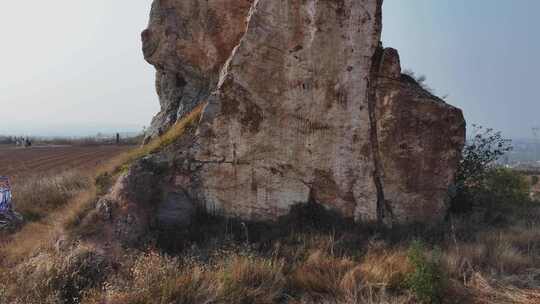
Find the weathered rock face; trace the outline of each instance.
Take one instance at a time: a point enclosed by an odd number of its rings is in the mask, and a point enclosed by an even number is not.
[[[380,50],[380,61],[374,86],[374,119],[377,136],[377,163],[381,186],[386,215],[403,222],[434,220],[446,215],[447,190],[454,180],[455,170],[460,159],[465,137],[465,124],[461,110],[451,106],[420,87],[415,80],[406,75],[402,75],[398,53],[393,49]]]
[[[447,190],[452,181],[464,141],[465,125],[460,111],[422,89],[414,80],[402,75],[397,52],[391,49],[383,50],[380,45],[382,0],[289,0],[285,1],[265,0],[166,1],[155,0],[149,28],[143,32],[143,48],[146,59],[157,68],[157,89],[162,109],[152,124],[151,136],[164,130],[200,103],[207,102],[194,142],[175,151],[185,162],[197,164],[196,170],[173,173],[175,182],[164,187],[170,192],[183,193],[202,204],[242,218],[264,220],[287,214],[293,205],[313,200],[356,220],[402,223],[417,221],[435,221],[445,215]],[[168,207],[175,195],[166,195]]]
[[[142,34],[143,46],[143,52],[147,61],[156,67],[156,88],[160,101],[161,109],[152,122],[149,132],[150,137],[156,135],[166,130],[178,119],[190,111],[199,103],[207,98],[210,93],[216,86],[220,71],[226,60],[230,57],[232,50],[238,43],[245,31],[247,16],[254,0],[214,0],[210,1],[190,0],[157,0],[153,2],[149,26]]]
[[[204,167],[201,174],[205,202],[238,216],[264,219],[286,214],[293,203],[307,202],[310,197],[342,211],[347,217],[369,217],[364,207],[377,202],[377,190],[373,182],[373,167],[368,104],[366,99],[373,55],[379,43],[380,13],[377,1],[259,1],[251,16],[246,34],[225,68],[218,90],[210,99],[201,129],[201,149],[198,159],[215,162]]]

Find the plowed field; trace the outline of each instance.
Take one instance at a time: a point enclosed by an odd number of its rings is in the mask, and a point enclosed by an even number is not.
[[[20,177],[32,175],[52,174],[71,169],[93,170],[98,166],[109,159],[131,148],[126,146],[49,146],[26,148],[19,148],[0,145],[0,176],[8,176],[15,179]]]

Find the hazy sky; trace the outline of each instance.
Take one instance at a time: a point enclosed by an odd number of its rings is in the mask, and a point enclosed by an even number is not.
[[[140,49],[140,33],[147,25],[151,0],[32,0],[27,1],[0,1],[0,32],[2,39],[0,50],[0,133],[61,134],[69,135],[114,130],[138,129],[148,124],[159,107],[154,88],[154,69],[144,61]]]
[[[536,0],[385,0],[383,39],[386,45],[399,49],[402,61],[402,65],[427,76],[427,83],[440,95],[449,94],[448,102],[458,106],[463,109],[469,124],[475,123],[501,130],[505,135],[515,137],[532,137],[530,128],[536,125],[540,126],[540,96],[538,92],[540,85],[540,19],[538,15],[540,8],[540,1]]]
[[[117,130],[136,130],[148,124],[158,109],[158,102],[154,91],[153,68],[144,61],[140,49],[140,31],[146,27],[151,0],[34,0],[30,1],[0,1],[0,32],[2,39],[0,50],[0,133],[72,135]],[[508,136],[529,137],[532,125],[540,125],[540,99],[537,94],[540,66],[540,19],[536,16],[540,8],[539,0],[385,0],[383,38],[385,45],[399,49],[404,66],[427,76],[429,85],[440,95],[449,94],[448,102],[463,108],[469,123],[478,123],[501,130]]]

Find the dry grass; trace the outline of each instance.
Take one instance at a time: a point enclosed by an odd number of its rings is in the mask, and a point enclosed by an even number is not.
[[[4,245],[0,250],[0,257],[1,259],[0,268],[5,267],[10,267],[10,265],[15,265],[26,259],[32,255],[43,250],[51,245],[58,234],[58,232],[53,225],[45,222],[36,222],[24,226],[22,230],[16,234],[9,237]]]
[[[340,258],[326,254],[321,251],[316,251],[309,256],[306,261],[298,266],[292,274],[291,287],[295,290],[303,291],[315,298],[339,298],[343,296],[341,286],[341,282],[348,273],[353,270],[356,265],[353,261],[347,258]]]
[[[61,215],[55,218],[57,222],[64,228],[68,229],[72,229],[78,226],[83,220],[90,210],[94,209],[97,198],[97,195],[95,186],[92,186],[86,191],[78,196],[77,199],[73,199],[69,207],[64,209]]]
[[[25,220],[30,221],[36,221],[45,217],[49,214],[68,203],[74,196],[88,188],[91,184],[89,176],[79,171],[67,171],[53,176],[37,176],[29,177],[19,180],[14,186],[14,195],[15,209],[24,216]]]
[[[443,252],[443,269],[455,280],[461,282],[461,288],[464,293],[468,293],[471,303],[508,303],[525,304],[540,303],[540,258],[540,227],[539,223],[519,221],[513,225],[505,228],[491,228],[476,234],[473,241],[465,242],[456,241],[449,243]],[[531,209],[530,217],[535,217],[536,209]]]
[[[329,253],[313,252],[306,260],[291,264],[278,257],[262,257],[234,251],[221,251],[211,261],[203,262],[188,258],[175,258],[152,252],[137,256],[133,264],[128,257],[121,269],[130,269],[129,274],[112,276],[104,285],[104,290],[93,290],[83,303],[93,304],[102,303],[117,304],[138,303],[142,304],[151,303],[165,304],[172,303],[214,303],[218,304],[237,303],[271,304],[276,303],[337,303],[341,304],[364,303],[368,304],[377,303],[412,303],[410,295],[401,293],[390,293],[383,287],[368,281],[364,277],[361,264],[345,257],[336,257]]]
[[[475,273],[469,287],[472,290],[474,303],[482,304],[501,303],[524,304],[536,304],[540,303],[540,288],[529,288],[517,287],[513,285],[505,284],[497,282],[497,280],[490,280],[480,273]]]
[[[85,290],[98,286],[110,270],[107,264],[106,257],[91,247],[79,245],[64,252],[50,249],[42,250],[36,255],[31,257],[9,270],[4,272],[1,289],[5,290],[6,302],[15,304],[19,303],[29,304],[78,303],[83,296]]]
[[[511,227],[493,229],[479,233],[473,242],[457,242],[449,243],[443,254],[443,260],[445,264],[446,271],[453,276],[458,277],[466,281],[473,274],[475,269],[482,269],[486,272],[503,276],[508,275],[518,275],[525,272],[531,268],[540,268],[540,225],[524,225],[518,224]]]
[[[194,263],[184,263],[177,259],[164,256],[152,252],[138,257],[131,268],[131,272],[128,279],[127,290],[123,290],[110,286],[104,297],[98,293],[93,299],[87,300],[90,302],[104,300],[111,304],[130,303],[149,303],[161,304],[176,303],[180,304],[199,303],[208,303],[214,300],[217,295],[217,287],[208,276],[204,268]]]
[[[374,303],[408,303],[412,300],[410,295],[401,291],[403,287],[403,281],[408,273],[412,271],[412,267],[408,261],[405,250],[376,248],[369,250],[367,254],[358,261],[346,256],[339,257],[330,252],[316,251],[309,256],[306,261],[301,262],[289,278],[290,283],[294,294],[302,295],[298,298],[299,303],[338,303],[342,304],[363,303],[369,304]],[[329,245],[326,242],[320,245]]]
[[[355,303],[394,303],[398,304],[417,303],[403,284],[405,278],[413,269],[407,255],[408,244],[394,245],[384,242],[369,243],[367,252],[355,256],[347,254],[342,241],[337,235],[313,234],[308,236],[296,235],[290,237],[291,245],[281,238],[279,249],[274,248],[270,256],[257,256],[252,254],[250,249],[241,246],[231,251],[221,251],[217,247],[208,251],[212,256],[211,260],[201,261],[184,256],[170,257],[155,252],[130,254],[120,258],[118,268],[121,274],[111,274],[103,285],[79,293],[85,297],[83,303],[109,303],[113,304],[134,303],[318,303],[350,304]],[[465,242],[451,238],[443,245],[443,268],[451,281],[445,295],[445,300],[455,299],[460,303],[538,303],[540,289],[536,282],[540,269],[535,258],[539,231],[537,226],[515,224],[513,227],[496,229],[490,228],[476,234],[474,242]],[[61,261],[74,253],[55,253],[51,246],[45,246],[33,251],[47,254],[17,261],[25,267],[30,267],[23,272],[30,281],[44,280],[43,273],[36,265],[45,265],[49,259],[53,262],[44,275],[56,278],[70,273]],[[40,287],[39,297],[57,297],[55,286],[47,288]],[[4,293],[17,294],[22,291],[4,287]],[[73,280],[73,276],[67,275],[67,281]]]
[[[278,303],[282,296],[283,298],[286,282],[283,272],[284,263],[278,260],[261,258],[250,256],[233,256],[221,263],[218,267],[217,275],[220,285],[218,298],[221,303],[252,303],[267,304]]]
[[[37,177],[27,179],[26,183],[18,184],[14,192],[15,209],[23,214],[28,222],[15,234],[3,237],[3,245],[0,249],[0,266],[8,264],[14,264],[29,257],[36,252],[40,252],[51,246],[62,232],[61,223],[67,219],[80,205],[86,204],[92,196],[93,189],[88,176],[76,171],[67,171],[56,176],[46,177],[42,180]]]
[[[407,257],[406,249],[398,248],[386,249],[385,247],[380,249],[372,249],[363,257],[362,262],[358,269],[364,281],[372,285],[378,286],[390,289],[398,289],[403,287],[406,276],[413,271],[413,267]]]
[[[101,254],[93,248],[79,245],[66,251],[55,250],[53,242],[58,236],[36,236],[45,240],[39,248],[29,244],[27,250],[11,252],[10,259],[18,274],[0,269],[4,277],[24,278],[35,286],[31,295],[23,293],[22,289],[0,284],[0,292],[14,300],[9,303],[28,303],[38,298],[52,301],[64,297],[59,286],[72,286],[72,282],[80,282],[81,288],[71,288],[69,294],[74,294],[88,304],[108,303],[112,304],[145,303],[292,303],[326,303],[341,304],[364,303],[368,304],[383,303],[394,304],[417,303],[403,282],[414,269],[407,256],[408,240],[395,245],[380,239],[364,245],[367,250],[344,241],[339,231],[331,234],[311,232],[305,235],[296,232],[286,238],[279,237],[269,251],[259,251],[244,242],[233,250],[223,250],[218,247],[194,250],[211,258],[202,260],[199,255],[166,256],[151,250],[146,253],[131,252],[116,258],[118,271],[95,276],[96,271],[87,268],[81,278],[73,274],[71,265],[80,265],[79,253],[90,252],[83,264],[105,269],[111,264],[100,258]],[[539,303],[540,295],[538,253],[540,228],[530,221],[520,221],[507,228],[487,227],[464,240],[451,237],[439,245],[442,249],[442,268],[451,280],[444,295],[445,303],[526,303]],[[30,234],[39,230],[52,232],[52,226],[38,226],[26,226],[18,237],[24,238],[16,241],[18,250],[23,247],[25,237],[36,240]],[[84,199],[69,207],[76,211],[75,206],[85,206]],[[63,213],[62,218],[68,219],[74,216]],[[45,286],[36,282],[56,282]],[[28,287],[16,279],[17,285]],[[232,235],[228,244],[235,244]],[[13,259],[17,254],[26,258]]]
[[[164,304],[175,303],[179,304],[206,303],[250,303],[265,304],[278,303],[283,294],[286,284],[281,262],[246,256],[231,255],[219,260],[212,266],[206,265],[190,260],[182,260],[161,255],[152,252],[138,257],[131,267],[131,272],[124,278],[115,277],[115,281],[108,284],[105,292],[93,292],[84,303],[97,303],[124,304],[133,303]],[[119,284],[121,280],[125,281]]]
[[[120,155],[114,158],[105,165],[99,168],[97,175],[110,174],[114,175],[128,168],[126,167],[135,160],[156,152],[173,143],[181,137],[189,127],[197,123],[201,117],[203,110],[207,103],[201,103],[196,107],[186,116],[176,123],[161,136],[153,139],[147,144]]]
[[[83,303],[95,304],[100,303],[121,304],[126,303],[262,303],[330,303],[341,304],[364,303],[368,304],[383,303],[417,303],[403,284],[405,277],[414,270],[407,256],[407,245],[396,246],[382,242],[370,246],[366,253],[357,258],[347,255],[337,255],[333,252],[342,252],[339,238],[321,236],[308,238],[298,236],[305,242],[296,244],[295,258],[285,259],[281,254],[291,254],[292,248],[266,256],[253,256],[250,249],[241,247],[227,252],[214,248],[210,260],[203,261],[185,256],[171,257],[152,251],[145,253],[131,253],[119,258],[118,273],[110,275],[102,285],[82,291],[76,290],[76,294],[85,295]],[[445,244],[443,255],[443,268],[451,279],[445,299],[454,299],[460,303],[537,303],[540,295],[535,279],[540,273],[540,269],[533,259],[516,259],[505,244],[510,244],[516,248],[532,242],[537,233],[507,234],[493,231],[479,234],[480,244],[461,242]],[[76,252],[86,251],[76,248],[60,254],[50,248],[44,247],[37,256],[20,261],[17,271],[31,282],[46,281],[48,276],[65,283],[75,280],[68,265],[77,265],[72,256],[80,256]],[[47,287],[39,286],[37,295],[45,299],[57,297],[58,284]],[[4,288],[4,293],[22,295],[20,289]],[[312,251],[317,246],[324,249]],[[85,273],[96,273],[88,269]]]

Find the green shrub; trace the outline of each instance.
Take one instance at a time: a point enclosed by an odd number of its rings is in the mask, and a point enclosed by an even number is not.
[[[437,249],[428,257],[424,245],[421,241],[414,241],[409,248],[408,259],[414,269],[406,278],[406,285],[411,292],[415,295],[418,300],[423,303],[441,303],[443,293],[446,286],[446,279],[441,269],[440,262],[441,251]]]
[[[458,186],[474,185],[481,181],[492,166],[497,160],[508,152],[512,150],[511,141],[503,138],[500,132],[496,132],[489,128],[485,129],[480,126],[473,125],[475,136],[466,143],[463,152],[462,159],[458,168],[457,177],[457,182]]]
[[[531,205],[530,192],[530,185],[525,176],[518,172],[504,168],[490,168],[484,175],[483,180],[477,185],[464,188],[460,194],[461,206],[463,206],[463,202],[470,204],[470,209],[463,210],[472,210],[474,207],[474,214],[483,214],[480,218],[485,224],[504,224],[511,220],[513,215],[519,215],[530,210]]]
[[[503,168],[497,168],[491,170],[488,172],[484,181],[484,187],[488,193],[492,204],[502,204],[508,206],[513,206],[525,203],[529,201],[530,187],[525,176],[518,172]]]
[[[500,132],[494,132],[493,129],[485,129],[481,127],[472,125],[476,128],[474,137],[467,142],[462,153],[462,159],[459,164],[456,176],[456,192],[453,198],[451,206],[453,212],[470,212],[474,207],[483,206],[486,201],[492,201],[490,197],[489,179],[493,177],[493,170],[496,170],[495,164],[498,159],[512,149],[510,141],[503,138]],[[505,185],[503,188],[509,187]]]

